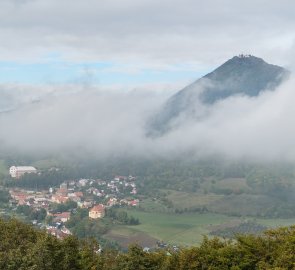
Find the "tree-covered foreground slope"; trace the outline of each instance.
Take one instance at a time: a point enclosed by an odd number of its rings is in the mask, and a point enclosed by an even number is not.
[[[268,231],[260,236],[253,236],[249,235],[237,236],[233,242],[225,241],[215,238],[211,240],[205,238],[199,247],[184,248],[177,252],[171,252],[162,250],[150,252],[145,252],[139,247],[135,245],[130,247],[127,253],[120,253],[115,250],[105,250],[99,254],[98,249],[98,244],[91,240],[81,242],[73,237],[69,237],[63,240],[60,240],[41,231],[37,231],[29,225],[20,222],[16,220],[0,220],[0,269],[13,270],[52,270],[86,270],[107,269],[111,270],[170,269],[186,270],[193,269],[276,269],[294,269],[295,265],[295,227],[277,229]]]

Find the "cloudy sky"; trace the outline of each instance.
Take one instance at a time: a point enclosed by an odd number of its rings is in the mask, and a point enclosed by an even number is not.
[[[245,1],[229,0],[116,0],[0,0],[0,110],[9,112],[0,114],[0,139],[0,145],[28,152],[54,152],[82,147],[101,156],[119,154],[171,156],[194,150],[198,156],[219,153],[235,158],[282,159],[295,160],[295,129],[293,124],[294,114],[294,77],[273,92],[266,92],[255,98],[242,96],[232,97],[204,110],[209,116],[198,122],[184,121],[181,127],[159,138],[150,138],[146,136],[145,124],[173,93],[212,70],[230,58],[241,53],[258,56],[270,63],[281,65],[293,70],[295,46],[295,2],[290,0],[273,1],[269,0],[249,0]]]
[[[152,84],[163,85],[183,85],[196,79],[235,55],[242,53],[252,54],[263,58],[269,62],[290,67],[293,54],[295,33],[294,1],[290,0],[273,1],[265,0],[246,1],[226,0],[164,0],[160,1],[152,0],[82,0],[0,0],[0,83],[40,84],[79,83],[90,80],[92,84],[104,86],[124,86],[129,88]]]

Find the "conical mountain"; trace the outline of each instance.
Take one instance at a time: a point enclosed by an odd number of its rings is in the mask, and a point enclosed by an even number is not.
[[[289,75],[289,71],[282,67],[266,63],[263,59],[249,55],[240,55],[232,58],[210,73],[199,79],[178,92],[170,98],[159,112],[157,112],[147,125],[147,134],[154,136],[158,136],[168,131],[171,127],[174,121],[182,115],[188,115],[193,114],[196,109],[197,104],[201,104],[206,106],[210,106],[219,101],[235,95],[258,96],[262,91],[273,90],[285,80]]]

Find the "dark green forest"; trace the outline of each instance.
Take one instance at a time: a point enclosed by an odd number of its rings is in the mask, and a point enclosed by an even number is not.
[[[146,252],[140,247],[136,245],[131,245],[126,253],[111,249],[99,250],[99,243],[91,239],[80,241],[76,238],[71,236],[61,240],[14,219],[6,220],[0,219],[0,269],[13,270],[79,270],[138,270],[142,269],[157,270],[167,270],[214,269],[218,270],[227,269],[237,270],[270,269],[294,269],[295,263],[295,227],[277,229],[266,231],[261,236],[247,235],[238,235],[232,240],[221,240],[217,238],[209,239],[205,237],[199,247],[181,248],[178,252],[163,249]]]

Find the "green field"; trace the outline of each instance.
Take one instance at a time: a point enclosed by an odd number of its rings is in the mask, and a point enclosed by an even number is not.
[[[169,208],[165,205],[164,204],[161,200],[152,198],[145,198],[147,199],[142,200],[140,204],[140,208],[146,212],[163,212],[165,213],[174,212],[174,209],[170,208]]]
[[[234,191],[242,191],[244,192],[250,190],[250,188],[247,184],[247,182],[245,178],[226,178],[216,182],[215,186],[218,188],[222,189],[226,189]]]
[[[239,220],[235,217],[210,213],[202,214],[197,213],[177,214],[144,212],[136,210],[128,210],[128,214],[140,219],[140,225],[134,226],[118,226],[112,229],[108,235],[108,239],[112,239],[122,243],[126,246],[129,240],[129,244],[133,242],[146,243],[152,242],[152,240],[161,240],[170,244],[175,244],[185,246],[198,245],[202,240],[204,235],[208,235],[210,231],[210,226],[213,226],[222,224],[226,224]],[[295,218],[291,219],[266,219],[244,218],[241,220],[254,220],[258,223],[270,227],[289,226],[295,223]]]
[[[295,218],[281,219],[280,218],[274,219],[262,219],[259,218],[255,219],[257,222],[268,227],[289,227],[287,226],[295,225]]]
[[[121,234],[127,236],[128,234],[132,235],[136,232],[142,232],[152,237],[172,244],[185,245],[196,245],[201,242],[203,236],[209,233],[207,227],[210,225],[215,225],[228,222],[233,218],[222,215],[212,214],[200,214],[196,213],[192,214],[182,214],[182,215],[158,213],[149,213],[137,211],[128,211],[128,214],[132,215],[137,218],[139,218],[141,224],[136,226],[126,226],[125,228],[119,227],[112,232],[115,234]]]
[[[213,203],[223,198],[224,196],[225,195],[209,194],[203,194],[191,193],[176,191],[170,190],[166,192],[167,194],[167,199],[172,202],[173,206],[174,207],[178,209],[183,209],[188,208],[186,209],[202,207]]]

